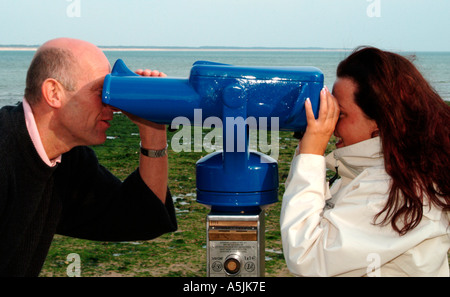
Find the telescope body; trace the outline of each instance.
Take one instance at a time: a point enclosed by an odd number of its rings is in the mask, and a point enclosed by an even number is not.
[[[115,63],[112,73],[106,76],[103,88],[103,102],[134,115],[157,123],[169,125],[178,117],[185,117],[194,125],[194,111],[200,109],[203,117],[217,117],[222,119],[224,151],[212,153],[199,160],[196,165],[197,179],[197,202],[212,206],[213,210],[224,211],[248,210],[276,202],[278,198],[278,169],[277,162],[268,156],[258,152],[249,152],[248,147],[248,125],[226,125],[228,120],[255,118],[258,126],[250,128],[260,128],[258,119],[266,118],[264,129],[277,129],[287,131],[304,131],[307,125],[304,105],[305,99],[310,98],[314,113],[318,113],[320,91],[323,87],[323,74],[319,69],[312,67],[279,67],[237,66],[204,61],[195,62],[188,78],[159,78],[139,76],[127,68],[121,59]],[[244,133],[245,143],[242,150],[236,149],[238,132]],[[230,147],[225,144],[233,138],[235,145]],[[273,117],[277,119],[277,127],[271,127]]]

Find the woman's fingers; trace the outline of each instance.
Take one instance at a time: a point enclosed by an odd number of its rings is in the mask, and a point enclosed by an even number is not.
[[[313,111],[312,106],[310,99],[311,98],[307,98],[305,102],[305,110],[307,122],[308,125],[313,125],[315,122],[316,121],[315,116]]]
[[[329,121],[333,128],[333,131],[336,125],[337,121],[338,121],[340,112],[339,105],[336,98],[327,90],[327,94],[328,110],[329,108],[328,115]]]
[[[329,140],[335,128],[339,115],[339,109],[336,98],[330,93],[326,87],[320,92],[320,106],[318,118],[315,119],[311,103],[308,98],[305,102],[305,110],[307,121],[307,128],[300,144],[300,153],[309,153],[323,155]]]
[[[338,104],[336,98],[330,93],[325,86],[320,93],[320,106],[318,118],[316,120],[314,115],[311,102],[309,98],[306,99],[305,104],[305,111],[308,125],[324,125],[329,124],[333,125],[333,130],[339,116],[339,109]]]
[[[320,104],[319,115],[318,120],[323,121],[328,117],[328,114],[329,110],[328,105],[327,88],[325,87],[321,90],[320,95]]]

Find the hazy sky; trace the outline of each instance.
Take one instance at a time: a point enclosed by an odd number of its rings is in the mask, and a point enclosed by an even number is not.
[[[87,40],[101,46],[179,46],[302,47],[350,48],[360,45],[371,45],[390,50],[423,51],[450,51],[450,0],[0,0],[0,45],[13,44],[36,45],[56,37],[66,36]]]

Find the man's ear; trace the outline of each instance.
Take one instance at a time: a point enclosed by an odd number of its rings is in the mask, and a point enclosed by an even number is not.
[[[47,78],[43,83],[41,89],[44,100],[48,105],[49,106],[53,108],[60,108],[62,105],[62,101],[65,95],[64,88],[61,83],[60,83],[56,80],[52,78]]]

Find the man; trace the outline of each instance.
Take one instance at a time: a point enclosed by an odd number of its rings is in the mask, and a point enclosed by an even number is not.
[[[150,156],[140,155],[139,168],[122,182],[100,165],[93,151],[86,146],[104,143],[106,139],[106,132],[113,117],[113,108],[102,103],[101,98],[103,81],[111,68],[107,58],[99,48],[85,41],[61,38],[47,42],[38,49],[28,70],[24,102],[16,106],[3,107],[0,111],[0,214],[0,276],[38,276],[55,233],[85,239],[114,241],[151,239],[167,232],[175,231],[177,227],[173,204],[167,185],[168,162],[165,150],[167,143],[165,127],[145,120],[130,116],[139,128],[142,147],[151,152]],[[140,75],[149,75],[148,71],[140,71]],[[152,75],[166,76],[157,72]]]

